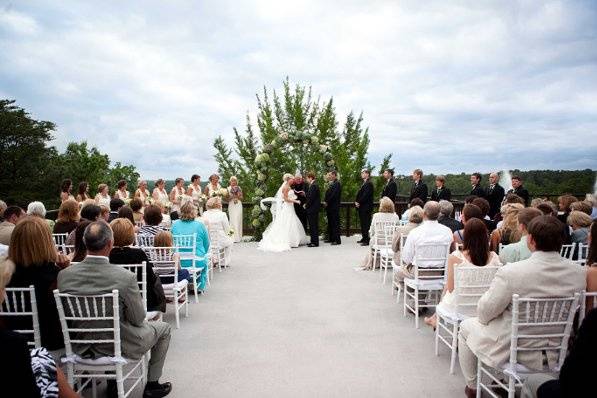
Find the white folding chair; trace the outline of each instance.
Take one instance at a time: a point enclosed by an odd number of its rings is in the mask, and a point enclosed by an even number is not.
[[[141,264],[114,264],[133,272],[137,277],[138,285],[143,299],[144,307],[146,314],[146,319],[151,320],[155,318],[162,313],[158,311],[147,311],[147,275],[146,262],[142,262]],[[141,280],[139,280],[139,276],[141,276]]]
[[[188,280],[178,281],[178,273],[179,263],[174,256],[177,247],[154,247],[145,249],[152,264],[154,272],[161,280],[166,298],[170,300],[174,306],[175,312],[176,327],[180,328],[180,313],[184,308],[185,312],[185,317],[188,317]]]
[[[392,268],[393,261],[394,257],[394,252],[392,249],[393,237],[399,226],[397,223],[392,223],[384,225],[383,242],[383,248],[380,248],[379,252],[380,260],[380,279],[382,279],[382,284],[385,285],[388,269]],[[383,269],[383,275],[381,270]]]
[[[69,255],[75,252],[75,246],[73,245],[68,245],[64,244],[62,245],[61,246],[61,253],[65,255]]]
[[[569,338],[575,314],[578,308],[580,293],[575,293],[573,297],[551,298],[521,298],[515,293],[512,298],[512,330],[509,362],[505,363],[500,369],[492,368],[478,358],[477,383],[477,398],[484,392],[495,398],[501,397],[495,391],[496,387],[507,391],[509,398],[515,398],[516,388],[521,388],[525,378],[532,374],[545,373],[558,374],[566,356]],[[535,370],[529,369],[518,361],[518,353],[536,352],[540,355],[550,352],[555,352],[557,359],[555,366],[547,369]],[[485,376],[489,379],[488,383],[483,380]]]
[[[561,257],[571,260],[574,252],[575,244],[565,244],[563,245],[562,246],[560,252]]]
[[[423,243],[419,244],[415,247],[415,256],[413,262],[414,278],[404,278],[403,309],[403,315],[406,316],[407,311],[412,312],[415,316],[415,327],[419,329],[419,310],[422,308],[430,308],[435,307],[443,290],[445,282],[445,273],[450,244]],[[436,295],[431,304],[427,301]],[[408,299],[412,299],[413,305],[409,304]]]
[[[154,245],[154,241],[155,235],[137,234],[136,237],[136,245],[143,248],[148,247],[153,247]]]
[[[57,251],[63,252],[62,251],[65,244],[69,234],[63,233],[59,234],[52,234],[52,237]]]
[[[580,326],[584,320],[587,310],[587,301],[591,300],[590,301],[589,306],[592,309],[597,308],[597,292],[589,292],[583,291],[580,298],[580,305],[578,325],[580,328]]]
[[[395,226],[397,223],[393,221],[378,221],[374,223],[374,239],[371,246],[371,250],[373,251],[373,257],[372,261],[373,266],[373,270],[375,270],[377,266],[377,260],[381,252],[387,249],[385,235],[386,231],[386,227],[390,226]],[[390,243],[389,249],[391,249],[391,241]],[[381,272],[381,266],[380,269]]]
[[[78,393],[91,384],[92,394],[96,398],[96,379],[103,380],[115,380],[119,398],[128,397],[135,390],[136,386],[145,382],[145,357],[136,360],[122,357],[120,331],[119,295],[117,289],[108,294],[83,296],[61,293],[56,289],[54,295],[62,328],[66,354],[62,361],[66,364],[68,382]],[[112,356],[89,358],[83,357],[73,350],[73,345],[88,347],[100,346],[103,352],[111,345]],[[125,389],[125,380],[134,382]]]
[[[35,348],[41,348],[41,337],[35,290],[33,284],[26,288],[5,288],[4,295],[4,300],[0,308],[0,317],[23,318],[28,328],[22,329],[23,328],[15,329],[14,331],[27,336],[28,345]],[[32,325],[29,330],[28,325]]]
[[[405,265],[400,257],[399,264],[392,262],[392,295],[394,290],[396,290],[396,302],[399,303],[401,295],[402,289],[402,285],[396,281],[396,275],[399,271],[402,265]],[[403,249],[408,235],[401,233],[400,238],[400,249]]]
[[[586,260],[588,256],[589,246],[588,244],[578,243],[577,246],[576,257],[575,262],[582,266],[586,265]]]
[[[452,293],[454,298],[454,313],[446,309],[440,304],[436,308],[437,324],[435,332],[435,355],[439,356],[439,341],[443,342],[451,351],[450,374],[454,374],[454,369],[456,360],[459,328],[460,322],[470,317],[476,316],[477,303],[483,294],[488,290],[499,266],[456,266],[454,270],[454,289]]]
[[[209,250],[210,254],[210,259],[212,264],[218,264],[219,272],[221,272],[222,268],[226,268],[229,263],[230,259],[226,249],[223,246],[220,233],[221,229],[215,227],[210,224],[208,227],[208,231],[210,242],[210,246]]]
[[[210,285],[209,270],[210,261],[207,261],[207,267],[197,267],[195,262],[200,261],[207,260],[210,256],[201,257],[196,255],[196,234],[190,235],[173,235],[173,242],[177,253],[179,253],[181,261],[186,260],[191,261],[192,267],[183,267],[188,270],[192,278],[192,284],[194,292],[195,302],[198,302],[198,285],[197,280],[200,276],[202,272],[207,272],[207,284]]]

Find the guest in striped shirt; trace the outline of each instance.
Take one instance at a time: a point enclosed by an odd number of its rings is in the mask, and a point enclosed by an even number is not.
[[[138,234],[143,235],[150,236],[154,236],[158,233],[165,230],[160,224],[162,223],[162,215],[161,208],[156,205],[150,205],[145,208],[143,217],[145,223],[139,228]]]

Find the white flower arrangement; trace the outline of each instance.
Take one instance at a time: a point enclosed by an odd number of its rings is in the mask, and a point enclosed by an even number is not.
[[[228,232],[228,236],[231,237],[234,235],[235,231],[235,230],[231,228]]]

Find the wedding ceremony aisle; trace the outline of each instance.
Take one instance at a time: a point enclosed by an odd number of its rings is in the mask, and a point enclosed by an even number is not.
[[[279,254],[259,252],[253,242],[234,245],[232,268],[220,273],[215,271],[212,286],[199,303],[191,306],[191,317],[181,319],[181,328],[172,332],[171,344],[162,380],[172,381],[174,397],[349,397],[461,397],[465,384],[458,368],[455,375],[449,375],[449,355],[445,347],[436,358],[433,351],[433,332],[427,328],[415,329],[412,317],[403,318],[402,309],[390,295],[389,283],[382,289],[378,272],[357,272],[353,269],[360,261],[366,251],[350,237],[339,246],[322,245],[318,248],[303,247]]]

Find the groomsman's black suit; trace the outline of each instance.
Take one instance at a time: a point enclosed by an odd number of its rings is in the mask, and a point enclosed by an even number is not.
[[[394,203],[396,200],[396,198],[398,190],[398,186],[394,178],[392,177],[386,184],[383,189],[381,196],[382,197],[387,197],[393,201]]]
[[[292,188],[296,193],[298,201],[299,199],[300,204],[294,204],[295,212],[297,216],[303,225],[303,227],[306,231],[307,227],[307,218],[304,207],[303,207],[306,202],[306,193],[307,184],[303,182],[299,184],[294,184]],[[305,193],[300,194],[301,191]]]
[[[305,211],[310,233],[311,240],[310,243],[317,246],[319,245],[319,212],[321,204],[321,197],[320,190],[318,186],[314,180],[310,185],[306,195]]]
[[[501,204],[505,195],[505,191],[503,187],[498,184],[494,184],[496,185],[491,185],[487,187],[485,197],[488,201],[490,205],[490,210],[488,216],[493,220],[494,216],[500,212]]]
[[[432,191],[431,196],[431,200],[434,201],[446,200],[449,201],[451,200],[451,193],[450,189],[443,187],[441,188],[437,188]]]
[[[355,201],[359,206],[357,209],[359,215],[362,237],[361,243],[368,244],[370,240],[369,231],[372,219],[374,186],[368,178],[362,185],[357,193]]]
[[[324,202],[326,203],[326,212],[328,223],[328,235],[331,243],[339,244],[341,243],[340,234],[340,214],[339,216],[341,199],[341,185],[338,180],[334,180],[330,185],[325,194]]]
[[[424,203],[427,201],[428,191],[427,185],[422,181],[420,179],[417,183],[413,183],[409,199],[409,203],[415,198],[420,198]]]
[[[507,192],[508,194],[513,193],[520,197],[524,200],[526,208],[527,207],[529,206],[529,202],[530,196],[528,191],[527,191],[522,185],[515,189],[511,189]]]
[[[485,190],[479,185],[473,185],[470,194],[481,198],[485,198]]]

